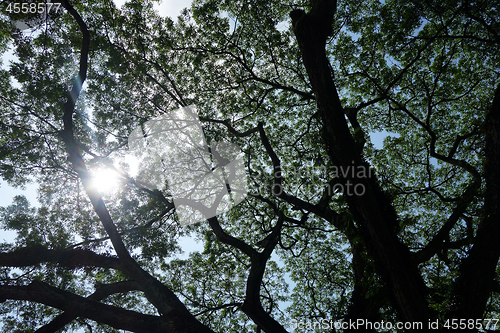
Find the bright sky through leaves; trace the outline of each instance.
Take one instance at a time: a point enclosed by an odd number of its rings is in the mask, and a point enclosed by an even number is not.
[[[93,187],[97,190],[102,194],[108,194],[112,192],[118,188],[120,184],[120,176],[117,172],[110,168],[102,167],[92,172],[94,176],[93,179]]]

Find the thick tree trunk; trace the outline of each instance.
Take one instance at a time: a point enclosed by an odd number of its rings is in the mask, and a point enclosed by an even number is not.
[[[352,254],[352,262],[354,277],[354,287],[352,292],[351,303],[350,307],[345,319],[347,321],[355,321],[360,318],[365,319],[370,322],[380,322],[380,309],[384,304],[385,297],[379,287],[373,285],[376,277],[374,277],[374,267],[368,262],[364,248],[362,245],[351,242]],[[347,329],[343,331],[345,332],[359,331],[355,329]],[[375,332],[375,330],[366,329],[365,332]]]
[[[486,144],[485,149],[486,160],[485,165],[485,171],[486,189],[483,218],[478,228],[474,244],[467,257],[463,262],[460,268],[460,275],[455,286],[455,296],[453,300],[451,317],[462,319],[481,319],[485,310],[487,302],[493,288],[496,268],[500,257],[500,154],[500,84],[496,90],[492,106],[487,116],[485,123]],[[478,331],[474,329],[468,331]]]
[[[343,181],[362,185],[366,192],[361,196],[346,196],[351,212],[359,226],[369,254],[374,258],[376,265],[401,320],[409,322],[421,322],[425,325],[432,316],[425,297],[426,288],[415,263],[411,262],[409,250],[397,239],[397,216],[391,204],[379,187],[376,178],[357,178],[347,175]],[[362,157],[349,130],[335,85],[331,76],[329,64],[325,50],[326,39],[329,33],[336,5],[335,1],[318,0],[309,14],[299,10],[294,11],[290,14],[296,37],[301,50],[304,64],[311,82],[319,111],[323,119],[323,124],[329,153],[332,160],[338,161],[339,167],[358,166],[369,167]]]

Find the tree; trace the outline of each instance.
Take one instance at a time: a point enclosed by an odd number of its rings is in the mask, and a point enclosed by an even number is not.
[[[339,330],[338,323],[363,319],[376,325],[356,327],[363,331],[379,331],[378,323],[406,323],[395,331],[419,331],[438,320],[441,328],[475,332],[493,328],[500,303],[500,246],[499,185],[500,155],[499,6],[490,2],[374,1],[359,3],[318,0],[300,5],[275,1],[197,1],[175,21],[156,15],[150,1],[131,0],[118,10],[110,1],[63,1],[61,9],[30,30],[19,31],[2,16],[1,50],[12,44],[17,58],[1,75],[1,176],[12,185],[22,186],[31,178],[39,182],[40,207],[33,208],[22,196],[1,210],[3,228],[18,232],[14,243],[1,245],[3,331],[53,332],[87,327],[91,332],[115,332],[120,329],[135,332],[285,332],[294,328],[339,331],[356,330],[350,325]],[[180,227],[171,190],[148,188],[129,173],[124,162],[130,133],[155,117],[195,103],[208,145],[222,141],[236,143],[243,151],[249,189],[247,197],[229,211],[192,226]],[[102,166],[120,171],[120,190],[104,195],[94,188],[91,171]],[[205,249],[179,260],[179,236],[190,235],[202,241]],[[382,148],[375,148],[368,134],[380,131],[390,132]],[[8,13],[10,20],[26,19],[21,14]],[[288,290],[286,274],[297,284]]]

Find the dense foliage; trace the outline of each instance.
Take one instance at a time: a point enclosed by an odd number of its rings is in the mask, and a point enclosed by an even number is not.
[[[450,319],[499,319],[500,302],[500,184],[500,3],[493,1],[315,1],[302,3],[254,0],[225,1],[197,0],[176,19],[157,15],[150,0],[131,0],[119,9],[110,1],[63,0],[61,8],[30,29],[20,30],[10,22],[26,20],[26,14],[1,12],[0,52],[14,51],[15,58],[0,69],[0,176],[13,187],[35,181],[39,186],[39,204],[35,206],[19,195],[9,207],[0,208],[1,228],[17,231],[15,242],[0,244],[2,332],[71,332],[83,328],[90,332],[268,332],[291,332],[295,325],[307,322],[365,320],[376,322],[423,322],[439,320],[442,326]],[[180,226],[168,186],[158,191],[141,185],[128,156],[128,135],[151,119],[189,105],[196,105],[208,145],[216,141],[236,143],[243,151],[249,192],[245,200],[225,213],[193,225]],[[113,191],[98,193],[91,173],[107,167],[120,173]],[[203,244],[203,250],[181,256],[180,238],[190,236]],[[390,132],[381,148],[373,146],[370,134]]]

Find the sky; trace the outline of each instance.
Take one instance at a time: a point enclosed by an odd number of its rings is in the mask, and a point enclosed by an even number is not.
[[[157,2],[154,6],[161,16],[168,16],[174,19],[178,16],[183,9],[191,6],[192,0],[165,0]],[[123,0],[114,0],[114,3],[118,6],[116,7],[120,7],[127,1]]]

